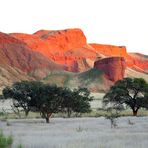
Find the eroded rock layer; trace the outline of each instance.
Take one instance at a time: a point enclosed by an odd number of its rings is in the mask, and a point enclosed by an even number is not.
[[[33,34],[15,33],[8,34],[0,33],[0,61],[1,75],[0,79],[6,78],[5,81],[0,82],[6,82],[6,79],[14,79],[13,75],[14,71],[18,80],[20,73],[23,77],[19,79],[30,79],[30,76],[36,79],[48,79],[48,76],[54,71],[58,72],[65,71],[76,73],[80,73],[84,72],[86,76],[90,71],[94,74],[97,71],[91,71],[95,67],[103,72],[103,74],[97,76],[101,78],[97,80],[99,81],[94,80],[93,83],[97,83],[94,85],[90,83],[91,87],[94,91],[96,86],[101,79],[107,79],[100,83],[106,82],[107,85],[104,85],[104,87],[124,77],[124,72],[126,67],[132,71],[137,71],[144,74],[144,77],[148,77],[147,75],[148,69],[148,57],[144,55],[137,53],[132,54],[127,53],[125,46],[104,45],[100,44],[88,44],[85,35],[81,29],[73,28],[75,29],[57,30],[40,30]],[[68,82],[69,76],[65,81],[61,81],[65,84]],[[5,76],[8,74],[8,70],[11,74],[9,76]],[[72,82],[75,84],[76,79]],[[87,79],[91,80],[88,76]],[[83,84],[79,81],[78,83]],[[55,82],[55,80],[52,81]],[[85,81],[88,82],[88,80]]]
[[[0,65],[10,66],[22,70],[22,71],[27,73],[32,72],[38,70],[40,70],[40,77],[43,77],[47,75],[43,72],[43,69],[47,71],[60,70],[65,70],[66,68],[65,66],[59,65],[55,63],[41,54],[37,52],[32,51],[25,43],[9,35],[2,33],[0,33]]]
[[[112,81],[115,81],[123,79],[125,71],[126,65],[125,61],[123,57],[108,57],[110,58],[106,58],[96,61],[94,64],[94,68],[96,68],[103,71],[108,79]]]

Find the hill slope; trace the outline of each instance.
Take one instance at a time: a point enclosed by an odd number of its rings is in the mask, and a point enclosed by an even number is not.
[[[63,66],[55,63],[49,59],[45,57],[41,54],[37,52],[32,51],[25,43],[4,33],[0,33],[0,66],[7,69],[9,67],[11,67],[11,69],[17,69],[23,72],[27,75],[28,73],[32,73],[32,76],[36,76],[37,78],[41,78],[45,77],[47,72],[57,70],[55,71],[65,70],[67,66]],[[12,72],[11,71],[10,69],[8,74]]]
[[[57,30],[40,30],[33,34],[15,33],[8,34],[0,33],[0,84],[1,86],[9,84],[15,81],[20,80],[40,79],[47,83],[56,83],[63,86],[74,87],[80,86],[87,87],[93,91],[105,91],[116,81],[123,78],[125,76],[138,77],[142,77],[148,81],[148,56],[136,53],[127,53],[125,46],[104,45],[100,44],[88,44],[85,35],[81,29],[73,28],[75,29]],[[125,63],[121,59],[125,58]],[[123,74],[125,69],[125,75]]]

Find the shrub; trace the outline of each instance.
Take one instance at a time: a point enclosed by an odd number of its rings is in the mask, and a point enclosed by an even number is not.
[[[115,107],[109,107],[106,109],[107,113],[105,116],[105,118],[110,120],[111,126],[111,128],[116,128],[118,126],[117,123],[117,118],[121,117],[120,116],[119,112],[121,111]]]
[[[0,148],[6,148],[11,147],[12,143],[13,143],[13,139],[12,136],[7,136],[9,137],[4,136],[3,132],[1,130],[0,135]]]

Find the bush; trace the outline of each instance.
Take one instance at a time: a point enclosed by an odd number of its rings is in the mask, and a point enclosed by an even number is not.
[[[111,126],[111,128],[116,128],[118,126],[117,123],[117,118],[121,117],[120,116],[119,112],[121,111],[116,109],[118,108],[110,107],[108,107],[106,111],[107,111],[107,115],[106,113],[105,118],[110,120]]]
[[[12,136],[5,137],[3,134],[2,130],[0,133],[0,148],[6,148],[11,147],[12,143],[13,143],[13,139]]]

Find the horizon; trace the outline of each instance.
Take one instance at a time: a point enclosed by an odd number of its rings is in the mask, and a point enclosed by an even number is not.
[[[81,0],[61,0],[63,1],[57,0],[37,0],[39,1],[32,0],[26,1],[14,0],[12,1],[6,0],[1,3],[0,15],[1,19],[0,28],[0,32],[9,33],[17,32],[20,33],[26,33],[31,34],[37,31],[42,29],[49,30],[60,30],[72,28],[80,28],[84,33],[87,39],[87,43],[94,43],[111,45],[122,46],[126,46],[128,52],[136,52],[141,53],[147,55],[148,43],[147,45],[148,32],[148,28],[147,30],[148,23],[146,19],[148,13],[148,9],[146,8],[147,0],[130,0],[132,1],[124,0],[103,0],[105,1],[97,0],[89,0],[85,1]]]

